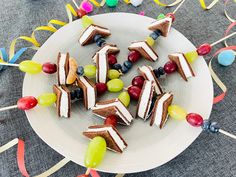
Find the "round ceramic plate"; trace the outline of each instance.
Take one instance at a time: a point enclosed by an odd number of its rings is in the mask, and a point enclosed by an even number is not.
[[[150,127],[149,122],[136,118],[130,127],[117,126],[119,131],[128,144],[128,148],[121,154],[111,152],[107,151],[104,160],[101,165],[96,168],[100,171],[115,173],[130,173],[143,171],[157,167],[171,160],[183,151],[198,137],[201,132],[201,128],[193,128],[185,121],[177,121],[170,119],[162,130],[155,126]],[[26,112],[29,121],[31,125],[40,138],[62,155],[80,165],[83,165],[85,152],[89,142],[81,133],[88,128],[86,127],[96,124],[102,124],[103,120],[93,115],[83,107],[82,101],[78,101],[73,104],[72,109],[71,119],[58,118],[55,107],[41,107],[39,106],[32,110]],[[196,77],[192,78],[186,83],[177,72],[165,78],[159,80],[165,91],[172,91],[174,95],[174,99],[173,103],[182,106],[189,112],[195,112],[199,113],[206,119],[208,119],[212,108],[213,92],[212,82],[207,65],[202,57],[199,57],[197,61],[192,64]],[[134,14],[122,13],[113,13],[109,14],[96,15],[92,17],[96,24],[109,28],[112,34],[107,40],[107,42],[117,44],[121,51],[118,56],[118,62],[121,63],[127,59],[128,52],[127,48],[132,41],[145,39],[151,32],[146,28],[154,19],[147,17]],[[41,63],[50,61],[56,63],[58,52],[69,52],[71,56],[75,57],[80,65],[92,64],[92,56],[98,49],[95,43],[82,48],[78,42],[79,36],[83,30],[80,20],[76,20],[62,28],[52,35],[38,51],[32,59]],[[154,63],[142,59],[134,65],[131,71],[122,78],[126,86],[130,85],[132,78],[138,74],[137,67],[143,65],[150,65],[156,68],[163,65],[168,59],[167,56],[174,52],[184,52],[191,51],[195,49],[194,45],[178,31],[172,28],[167,38],[160,37],[157,41],[154,47],[159,56],[159,60]],[[46,92],[52,92],[52,86],[57,83],[57,79],[56,74],[52,75],[46,75],[42,73],[38,75],[30,75],[26,74],[23,87],[23,96],[32,95],[37,96]],[[112,93],[108,93],[99,100],[115,98],[119,94]],[[138,102],[132,102],[129,108],[132,114],[135,115],[135,106]]]

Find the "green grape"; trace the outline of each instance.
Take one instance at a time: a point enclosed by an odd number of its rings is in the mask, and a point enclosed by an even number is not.
[[[34,61],[28,60],[26,60],[22,62],[19,64],[19,69],[24,72],[31,74],[37,74],[41,72],[42,70],[42,66],[41,64]]]
[[[82,25],[85,29],[86,28],[92,24],[93,24],[93,22],[92,18],[91,18],[86,15],[85,14],[82,18]]]
[[[56,102],[57,98],[56,94],[52,93],[46,93],[41,95],[36,99],[38,100],[38,104],[42,106],[50,106],[54,103]]]
[[[96,75],[96,66],[92,65],[88,65],[84,66],[84,75],[90,78],[97,76]]]
[[[122,92],[118,97],[118,98],[127,108],[129,106],[130,102],[130,94],[129,96],[128,92],[124,91],[126,92]]]
[[[86,167],[89,168],[94,168],[98,166],[102,161],[106,152],[106,143],[105,139],[99,136],[93,138],[90,142],[87,149],[84,161]]]
[[[110,69],[108,72],[108,78],[111,79],[115,79],[120,77],[121,73],[118,71],[114,69]]]
[[[122,80],[120,79],[113,79],[107,82],[108,91],[109,90],[111,92],[118,92],[122,90],[124,86],[124,84]]]

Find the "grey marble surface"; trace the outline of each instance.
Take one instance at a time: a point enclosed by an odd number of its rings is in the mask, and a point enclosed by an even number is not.
[[[125,175],[131,177],[141,177],[145,176],[150,177],[158,176],[163,177],[187,177],[192,176],[213,177],[229,177],[236,176],[236,142],[222,135],[214,135],[202,133],[191,146],[178,156],[161,167],[140,173]],[[64,5],[68,0],[1,0],[0,4],[0,46],[8,49],[10,44],[13,39],[21,35],[30,35],[30,32],[37,26],[46,24],[49,19],[57,19],[66,20],[66,15]],[[34,176],[46,170],[63,158],[63,157],[48,146],[37,136],[29,124],[23,111],[16,110],[0,112],[0,146],[17,137],[24,137],[26,145],[26,166],[30,176]],[[173,26],[178,30],[197,46],[207,41],[212,42],[220,38],[227,27],[229,23],[223,15],[223,2],[218,3],[211,11],[204,11],[200,8],[199,1],[187,0],[183,6],[176,15],[177,19]],[[216,105],[214,105],[210,119],[218,122],[225,129],[236,134],[236,98],[235,94],[236,80],[235,72],[236,68],[235,64],[227,68],[221,67],[214,60],[213,65],[216,71],[224,82],[228,86],[229,90],[224,101]],[[22,86],[24,74],[19,72],[17,68],[9,68],[0,74],[0,107],[14,104],[21,95]],[[94,14],[118,11],[134,13],[145,11],[146,15],[154,18],[160,13],[166,13],[174,9],[157,7],[152,0],[147,0],[138,8],[126,5],[120,0],[119,6],[115,9],[110,9],[106,7],[94,10]],[[14,177],[21,176],[17,166],[16,157],[16,146],[0,154],[0,177]],[[73,177],[85,171],[83,167],[70,162],[52,176],[69,177]],[[34,51],[27,51],[20,59],[30,58],[34,55]],[[40,33],[39,40],[44,41],[48,38],[48,33]],[[235,15],[236,6],[234,4],[229,10],[230,15]],[[26,45],[27,43],[22,42],[17,45],[17,49]],[[109,174],[101,173],[101,176],[114,176],[114,174]],[[236,45],[235,38],[228,42]],[[213,49],[215,50],[224,46],[220,44]],[[218,87],[215,87],[215,94],[219,93]]]

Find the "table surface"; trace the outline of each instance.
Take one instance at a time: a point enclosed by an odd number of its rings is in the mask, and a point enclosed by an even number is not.
[[[191,146],[178,156],[169,162],[162,166],[145,172],[125,175],[139,177],[147,176],[176,177],[200,176],[215,177],[221,176],[228,177],[236,176],[236,142],[222,135],[214,135],[206,133],[202,133]],[[66,21],[67,18],[64,6],[70,0],[23,0],[19,1],[9,0],[1,0],[0,11],[0,46],[9,49],[10,44],[13,39],[21,35],[30,35],[31,31],[37,26],[44,25],[51,19],[60,19]],[[0,113],[0,146],[17,137],[22,137],[25,141],[26,150],[25,155],[26,167],[31,177],[45,171],[62,159],[63,157],[48,146],[37,136],[31,127],[26,117],[24,112],[16,109]],[[176,15],[177,19],[173,26],[187,37],[193,44],[197,46],[205,42],[213,42],[222,37],[224,31],[230,23],[223,15],[223,2],[218,3],[214,8],[209,11],[204,11],[201,9],[198,1],[188,0],[179,10]],[[226,68],[220,66],[214,61],[213,66],[220,77],[229,89],[224,101],[213,106],[212,113],[210,119],[217,122],[226,130],[236,135],[236,105],[235,107],[236,98],[235,94],[236,80],[235,72],[236,64]],[[17,68],[12,67],[4,71],[0,75],[0,107],[15,104],[17,100],[21,96],[24,73],[19,72]],[[160,13],[168,13],[175,8],[165,8],[157,6],[152,0],[144,0],[144,3],[138,8],[128,6],[120,0],[119,6],[113,10],[106,7],[94,10],[93,14],[122,11],[123,12],[138,13],[145,10],[145,15],[155,18]],[[16,155],[16,146],[0,154],[0,177],[13,177],[21,176],[17,166]],[[52,176],[69,177],[73,177],[84,172],[84,168],[72,162],[70,162]],[[20,59],[32,58],[35,52],[29,49]],[[49,37],[48,33],[41,33],[36,37],[40,41],[44,41]],[[229,14],[234,15],[235,9],[235,4],[229,10]],[[22,42],[17,45],[17,48],[24,47],[27,43]],[[103,176],[114,176],[114,174],[100,173]],[[228,41],[231,44],[236,44],[235,38]],[[214,51],[224,46],[220,44],[214,48]],[[219,94],[219,89],[215,86],[215,94]]]

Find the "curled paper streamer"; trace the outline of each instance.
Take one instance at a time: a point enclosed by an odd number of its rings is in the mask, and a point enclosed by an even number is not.
[[[227,7],[229,0],[226,0],[224,4],[224,13],[228,20],[232,22],[235,22],[236,20],[236,19],[231,18],[228,14],[227,11]],[[236,3],[236,0],[233,1]]]
[[[236,27],[236,21],[232,23],[228,26],[228,27],[224,34],[224,36],[227,36],[228,34],[235,25]],[[224,43],[227,48],[228,46],[227,41],[225,39]],[[235,52],[235,54],[236,54],[236,53]]]
[[[4,145],[0,147],[0,153],[2,153],[7,150],[16,145],[17,143],[18,145],[18,138],[16,138],[12,140]]]
[[[97,0],[89,0],[91,3],[97,7],[101,7],[104,6],[104,5],[106,1],[107,0],[101,0],[100,4]]]
[[[172,3],[168,4],[163,3],[159,0],[154,0],[155,3],[160,6],[166,7],[170,7],[174,6],[178,4],[182,1],[184,0],[176,0]]]
[[[22,175],[26,177],[29,177],[29,175],[26,169],[25,164],[24,153],[25,155],[25,144],[23,140],[19,139],[18,143],[17,154],[17,161],[18,167]]]
[[[205,0],[199,0],[201,6],[204,10],[208,10],[211,9],[215,4],[216,6],[216,3],[220,0],[214,0],[207,6],[205,2]]]

